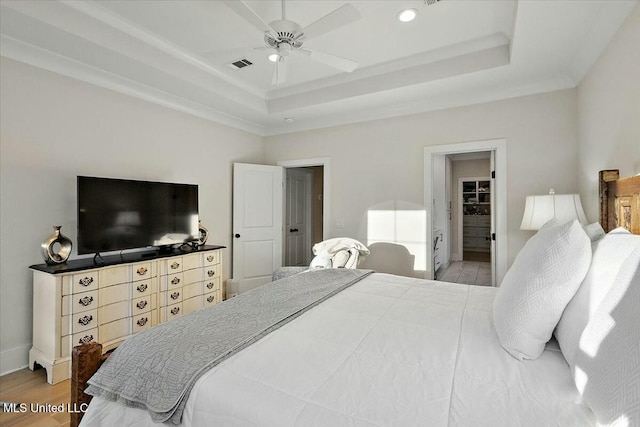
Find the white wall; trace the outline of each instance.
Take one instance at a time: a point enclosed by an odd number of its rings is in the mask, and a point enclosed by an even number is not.
[[[331,223],[330,236],[350,236],[364,242],[368,241],[369,211],[380,210],[398,211],[409,210],[419,211],[423,208],[423,150],[424,146],[503,138],[507,140],[508,182],[507,220],[509,257],[509,264],[531,234],[519,230],[526,194],[545,194],[551,186],[558,192],[577,192],[578,148],[576,96],[574,89],[427,113],[265,138],[265,158],[270,163],[285,160],[320,157],[331,157]],[[344,229],[336,229],[335,224],[341,220],[344,224]]]
[[[232,163],[236,161],[260,163],[263,159],[263,143],[261,137],[177,112],[3,58],[1,73],[0,195],[0,250],[0,374],[27,365],[27,352],[31,345],[32,293],[30,265],[44,262],[40,256],[40,243],[51,234],[53,224],[62,225],[63,234],[76,241],[76,175],[84,175],[180,182],[199,184],[200,219],[210,232],[208,243],[231,246],[231,189]],[[230,253],[227,249],[224,270],[225,279],[230,276]]]
[[[580,182],[580,191],[586,215],[590,221],[598,221],[599,200],[597,179],[599,170],[608,169],[620,169],[622,178],[640,173],[640,5],[636,5],[623,25],[578,87],[579,134],[580,144],[579,154],[580,164],[579,176]]]

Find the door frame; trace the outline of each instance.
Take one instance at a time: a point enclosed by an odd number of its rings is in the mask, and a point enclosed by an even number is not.
[[[433,216],[432,212],[433,190],[433,156],[442,155],[483,151],[493,151],[495,155],[495,228],[492,232],[496,232],[495,251],[495,260],[496,272],[494,280],[496,287],[500,284],[506,273],[508,265],[507,212],[507,146],[505,138],[497,139],[430,146],[424,147],[424,204],[427,224],[426,231],[426,268],[425,277],[433,280],[433,249],[431,243],[433,239]]]
[[[318,158],[299,159],[287,160],[281,160],[277,161],[277,166],[280,166],[286,169],[289,168],[294,168],[318,166],[323,166],[323,240],[328,240],[331,221],[330,223],[330,158],[326,157],[320,157]],[[284,238],[285,228],[285,219],[283,218],[282,232]],[[283,195],[283,210],[285,207],[285,198]],[[283,257],[284,255],[284,244],[283,247]]]

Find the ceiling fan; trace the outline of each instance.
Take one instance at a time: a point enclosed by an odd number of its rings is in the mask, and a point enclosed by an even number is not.
[[[264,33],[264,39],[266,46],[257,48],[263,50],[273,50],[277,56],[272,80],[272,84],[277,86],[285,82],[288,62],[289,57],[293,55],[303,55],[322,63],[346,72],[353,72],[359,64],[352,60],[303,47],[304,42],[327,33],[345,25],[360,20],[360,14],[354,6],[348,3],[320,18],[303,29],[297,22],[286,20],[285,9],[285,0],[282,0],[282,19],[267,23],[246,4],[241,0],[228,0],[224,2],[240,16],[253,26]]]

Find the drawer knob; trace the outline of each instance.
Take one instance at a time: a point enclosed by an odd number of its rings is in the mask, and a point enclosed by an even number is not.
[[[175,315],[179,313],[180,309],[179,307],[175,307],[171,309],[170,312],[173,315]]]
[[[174,292],[170,295],[171,299],[176,300],[180,295],[180,293],[178,292]]]
[[[78,324],[79,323],[84,326],[88,325],[93,319],[92,315],[86,315],[84,316],[78,320]]]
[[[78,344],[82,344],[91,342],[93,339],[94,338],[93,335],[87,335],[79,339]]]
[[[94,281],[93,277],[86,277],[81,279],[80,278],[79,283],[80,285],[85,287],[90,286],[93,282]]]
[[[91,296],[87,296],[80,298],[78,302],[80,305],[85,306],[85,307],[90,305],[93,301],[93,297]]]
[[[148,321],[148,318],[146,317],[142,317],[144,318],[140,318],[136,323],[140,326],[144,326]]]
[[[173,262],[170,267],[175,270],[176,269],[180,266],[180,264],[176,262]]]
[[[138,285],[136,289],[138,290],[136,291],[142,292],[146,291],[148,287],[148,285],[143,283],[143,284]]]
[[[206,284],[206,286],[208,289],[212,289],[214,285],[214,283],[212,282],[210,282]]]
[[[143,301],[139,301],[136,305],[137,308],[142,309],[146,307],[148,303],[147,300],[141,300]]]
[[[215,275],[215,271],[213,270],[208,270],[207,273],[209,277],[211,277]]]
[[[180,279],[178,277],[174,277],[171,282],[174,285],[178,285],[176,284],[180,283]]]
[[[148,269],[145,267],[141,267],[137,270],[137,274],[141,276],[145,275],[147,273]]]
[[[214,260],[214,256],[212,255],[208,255],[206,258],[208,262],[212,262]]]
[[[207,297],[207,302],[212,303],[214,300],[215,299],[213,295],[211,295]]]

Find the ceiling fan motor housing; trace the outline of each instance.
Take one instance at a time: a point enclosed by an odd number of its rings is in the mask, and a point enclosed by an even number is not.
[[[302,33],[301,28],[297,23],[286,20],[277,20],[269,23],[269,26],[277,32],[278,38],[274,38],[270,33],[265,33],[264,38],[265,43],[269,46],[277,49],[281,43],[286,43],[292,47],[297,48],[301,47],[303,43],[302,39],[304,34]]]

